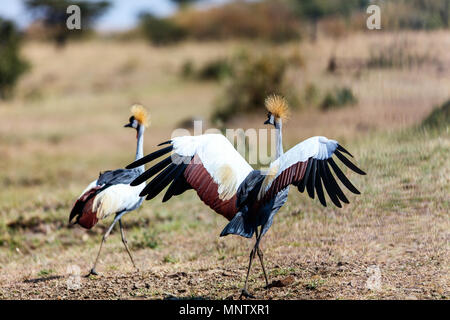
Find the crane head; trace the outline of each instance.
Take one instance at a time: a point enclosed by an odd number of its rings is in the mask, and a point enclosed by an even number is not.
[[[140,126],[144,126],[147,127],[148,125],[148,113],[142,105],[136,104],[131,107],[131,111],[132,115],[129,119],[129,123],[123,126],[132,128],[139,129]]]
[[[265,101],[265,105],[268,111],[268,118],[265,122],[264,124],[270,124],[275,125],[275,122],[279,120],[283,120],[287,119],[289,115],[289,111],[287,102],[285,98],[281,96],[277,95],[272,95],[268,97],[267,97]]]

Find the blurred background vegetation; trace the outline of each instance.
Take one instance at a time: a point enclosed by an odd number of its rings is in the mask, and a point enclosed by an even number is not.
[[[115,39],[120,41],[143,40],[157,46],[167,46],[188,41],[201,42],[235,40],[280,44],[298,41],[316,41],[319,36],[337,40],[351,33],[358,32],[369,32],[365,25],[366,9],[371,3],[381,6],[383,28],[379,31],[422,30],[445,29],[449,27],[449,0],[405,0],[391,1],[347,0],[295,0],[227,1],[222,4],[199,9],[196,4],[208,1],[184,0],[171,0],[179,8],[172,15],[161,17],[149,12],[139,12],[137,27],[115,32],[97,32],[93,27],[94,23],[111,8],[112,3],[105,1],[24,0],[24,6],[34,21],[20,33],[12,21],[1,20],[2,41],[0,67],[0,98],[10,98],[17,80],[30,68],[30,63],[21,58],[20,47],[23,38],[29,41],[52,41],[60,49],[71,39]],[[238,111],[249,112],[259,107],[267,94],[277,92],[287,95],[290,101],[298,105],[310,103],[301,99],[284,80],[288,69],[302,68],[303,61],[300,52],[295,52],[287,57],[274,52],[268,53],[236,52],[230,57],[220,57],[202,66],[194,66],[195,61],[185,60],[179,73],[186,79],[193,79],[226,82],[224,92],[211,119],[225,121]],[[333,72],[349,63],[355,65],[362,64],[369,68],[409,67],[435,58],[411,53],[404,48],[408,44],[395,42],[373,50],[367,61],[337,61],[333,53],[330,57],[328,71]],[[350,88],[335,88],[333,92],[324,93],[320,106],[324,109],[355,103],[356,99]],[[82,14],[82,31],[68,30],[65,25],[67,17],[66,9],[71,3],[80,6]],[[309,94],[317,95],[316,87],[303,88],[310,91],[303,98],[310,99]]]

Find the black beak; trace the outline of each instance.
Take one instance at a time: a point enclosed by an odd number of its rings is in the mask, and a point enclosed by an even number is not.
[[[270,119],[268,119],[263,123],[266,124],[271,124],[270,121]]]
[[[132,125],[133,124],[129,123],[125,125],[123,126],[125,127],[132,127]]]

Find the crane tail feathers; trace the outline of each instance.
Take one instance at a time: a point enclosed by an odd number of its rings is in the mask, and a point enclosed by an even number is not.
[[[248,238],[252,237],[255,231],[256,227],[252,226],[249,224],[245,222],[242,212],[238,212],[235,216],[227,225],[223,230],[220,235],[220,238],[229,234],[233,234]]]

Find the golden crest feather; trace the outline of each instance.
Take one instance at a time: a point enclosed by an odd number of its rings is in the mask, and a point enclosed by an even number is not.
[[[144,127],[148,127],[149,123],[149,116],[147,111],[142,105],[138,104],[134,104],[131,108],[131,112],[134,117],[139,123],[140,124],[146,126]]]
[[[284,120],[288,118],[289,116],[289,111],[288,104],[285,98],[279,95],[271,95],[267,97],[265,101],[265,105],[268,111],[272,113],[276,118],[280,118]]]

